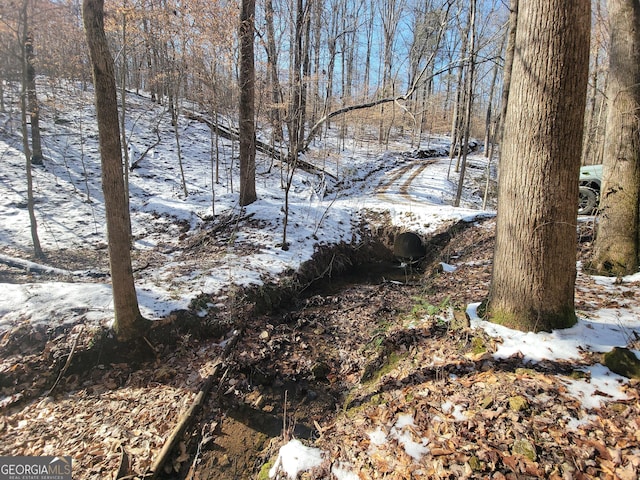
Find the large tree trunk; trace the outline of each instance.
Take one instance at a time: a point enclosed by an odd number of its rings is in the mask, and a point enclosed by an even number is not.
[[[239,127],[240,171],[240,205],[245,206],[254,202],[257,198],[255,180],[255,157],[256,153],[255,134],[255,110],[254,106],[255,88],[254,41],[255,0],[242,0],[242,7],[240,23],[240,41],[241,45],[240,56],[240,80]]]
[[[640,110],[640,6],[636,0],[608,0],[611,35],[607,91],[608,105],[604,144],[603,179],[598,228],[590,270],[603,275],[622,275],[635,273],[638,268],[639,203],[640,197],[640,133],[637,114]]]
[[[488,312],[491,321],[526,331],[544,331],[572,326],[575,322],[574,293],[576,273],[576,226],[578,183],[588,69],[590,29],[590,3],[582,0],[531,0],[519,5],[511,85],[506,116],[499,185],[497,232],[493,271],[489,297]]]
[[[135,289],[131,263],[129,225],[123,175],[122,155],[119,130],[115,79],[113,62],[104,32],[103,0],[83,0],[83,18],[93,71],[102,173],[102,180],[105,203],[109,256],[115,313],[114,330],[119,341],[128,341],[140,336],[147,330],[149,323],[140,313]]]

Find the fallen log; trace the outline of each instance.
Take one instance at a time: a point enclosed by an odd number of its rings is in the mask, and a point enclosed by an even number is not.
[[[0,262],[10,267],[25,270],[31,272],[43,274],[67,276],[71,276],[90,277],[95,278],[108,276],[108,274],[88,271],[74,271],[62,269],[47,265],[37,263],[27,260],[0,254]]]
[[[172,432],[165,442],[161,451],[151,467],[152,474],[151,479],[155,479],[158,475],[166,462],[171,452],[178,441],[182,436],[189,424],[204,402],[212,385],[220,370],[222,362],[215,365],[214,370],[207,378],[197,394],[191,406],[182,414]]]
[[[163,447],[151,467],[149,472],[151,480],[157,478],[175,446],[203,404],[214,382],[218,376],[224,364],[224,360],[237,341],[240,335],[240,331],[235,331],[232,337],[226,341],[223,353],[217,358],[212,372],[205,380],[189,408],[180,416],[176,425],[164,444]]]
[[[336,176],[310,163],[299,158],[293,163],[288,155],[282,155],[280,151],[268,144],[256,139],[256,150],[280,161],[292,164],[310,173],[324,175],[337,181]],[[233,141],[239,141],[239,134],[238,130],[226,126],[219,123],[215,123],[209,119],[202,115],[194,112],[185,112],[187,118],[206,124],[210,129],[215,130],[223,137]]]

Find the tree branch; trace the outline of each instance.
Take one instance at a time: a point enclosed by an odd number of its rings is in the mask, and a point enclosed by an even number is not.
[[[332,118],[353,111],[366,109],[393,102],[405,101],[413,95],[417,89],[427,81],[447,71],[458,64],[459,62],[452,63],[446,66],[426,77],[425,76],[428,70],[435,58],[435,50],[426,62],[425,65],[404,94],[380,99],[369,102],[347,106],[334,111],[325,115],[316,122],[310,130],[303,144],[303,151],[307,150],[312,140],[322,125]],[[439,29],[435,45],[439,45],[446,29],[450,9],[452,5],[452,0],[447,0],[445,13]]]

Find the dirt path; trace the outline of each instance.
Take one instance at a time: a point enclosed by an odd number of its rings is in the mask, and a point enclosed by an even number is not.
[[[411,196],[411,186],[414,180],[429,166],[435,163],[436,159],[422,160],[413,162],[394,171],[390,178],[380,183],[375,192],[378,197],[386,201],[403,204],[414,204],[417,200]]]

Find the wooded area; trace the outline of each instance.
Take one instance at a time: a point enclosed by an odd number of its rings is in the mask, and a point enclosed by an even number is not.
[[[308,146],[311,138],[321,141],[327,124],[340,121],[344,136],[373,135],[383,144],[394,131],[412,130],[416,144],[421,131],[446,132],[453,130],[458,143],[464,141],[464,127],[469,123],[473,137],[484,138],[497,118],[489,112],[499,112],[500,89],[501,73],[509,12],[501,0],[467,2],[448,0],[412,1],[335,0],[324,2],[272,0],[255,4],[256,117],[262,131],[276,143],[282,140],[300,150]],[[148,92],[154,100],[173,110],[192,109],[237,117],[240,79],[239,2],[223,1],[158,2],[125,0],[106,4],[105,28],[115,61],[116,77],[121,88],[134,92]],[[80,3],[76,0],[60,1],[24,0],[4,4],[0,26],[3,83],[21,78],[25,30],[33,36],[34,53],[31,57],[36,73],[54,82],[73,80],[85,85],[92,80],[82,28]],[[592,91],[595,109],[601,108],[602,96],[597,88]],[[597,111],[593,128],[599,128]],[[18,15],[23,6],[26,17]]]
[[[640,1],[629,0],[3,0],[0,9],[0,459],[52,455],[72,459],[74,479],[248,479],[462,478],[638,479],[640,471],[640,288]]]
[[[263,137],[270,137],[272,145],[284,141],[286,150],[300,151],[309,147],[310,141],[323,142],[323,131],[332,121],[341,123],[342,136],[373,136],[383,145],[394,131],[412,131],[416,148],[421,131],[450,132],[456,143],[464,143],[471,136],[492,144],[501,112],[504,56],[510,11],[503,0],[460,0],[331,0],[326,2],[271,0],[256,3],[255,17],[256,117]],[[115,74],[121,92],[148,92],[154,100],[174,112],[188,110],[227,115],[237,119],[241,90],[239,2],[194,0],[189,2],[124,0],[106,3],[105,30],[115,61]],[[25,74],[33,134],[33,162],[39,162],[42,155],[38,144],[37,107],[34,74],[45,76],[51,82],[74,81],[85,87],[91,80],[79,1],[16,0],[0,5],[0,77],[3,83],[19,80]],[[607,22],[604,1],[594,2],[590,84],[587,105],[583,164],[602,163],[602,141],[607,71]]]
[[[533,250],[517,269],[532,267],[530,278],[539,278],[538,287],[528,283],[521,292],[514,286],[513,253],[523,251],[511,234],[502,236],[511,246],[497,242],[497,260],[504,249],[507,262],[496,267],[489,312],[505,311],[503,293],[508,290],[511,304],[524,295],[541,299],[528,306],[517,305],[518,315],[533,315],[527,330],[571,324],[571,311],[575,264],[572,268],[575,246],[567,230],[553,231],[540,225],[573,225],[578,165],[605,163],[603,198],[593,271],[610,274],[636,271],[638,263],[638,165],[636,116],[624,117],[638,103],[637,72],[626,72],[637,61],[619,50],[618,44],[638,26],[638,6],[626,0],[594,1],[591,11],[578,10],[574,2],[555,2],[552,9],[537,14],[533,5],[495,0],[408,0],[252,1],[124,1],[106,4],[104,31],[113,59],[113,80],[119,82],[121,126],[126,115],[126,95],[144,93],[170,111],[174,128],[181,113],[204,119],[218,135],[221,115],[237,123],[240,149],[240,206],[256,201],[255,176],[256,131],[268,138],[269,150],[290,164],[283,187],[287,193],[301,153],[328,140],[325,132],[331,124],[340,123],[339,143],[348,138],[370,138],[386,146],[395,133],[411,132],[412,148],[419,148],[423,131],[450,134],[458,179],[457,207],[464,184],[467,151],[471,138],[483,138],[486,156],[502,151],[498,228],[506,221],[505,231],[517,231]],[[21,82],[23,141],[28,164],[46,162],[41,149],[36,76],[74,88],[86,88],[92,79],[81,24],[91,25],[92,11],[77,1],[21,0],[2,6],[0,27],[1,85]],[[113,140],[121,135],[125,191],[130,162],[124,129],[114,125]],[[549,289],[559,292],[556,313],[539,311]],[[179,130],[175,127],[175,138],[184,194],[189,194],[184,178]],[[287,249],[288,196],[285,196],[282,249]],[[30,207],[35,255],[40,255],[36,219]],[[523,186],[532,189],[524,200],[507,200],[511,190],[520,194]],[[547,55],[557,67],[536,72],[535,64],[547,62]],[[524,211],[530,225],[512,223],[507,216],[521,217]],[[93,54],[95,84],[107,67],[98,68]],[[606,11],[630,13],[616,16],[612,29]],[[127,223],[128,209],[125,203],[116,208]],[[623,248],[616,232],[629,231]],[[555,287],[559,272],[566,272],[567,278]],[[534,317],[558,317],[540,324]],[[568,34],[566,41],[556,42],[560,34]],[[87,26],[87,39],[94,35]],[[530,95],[539,87],[541,95]]]

